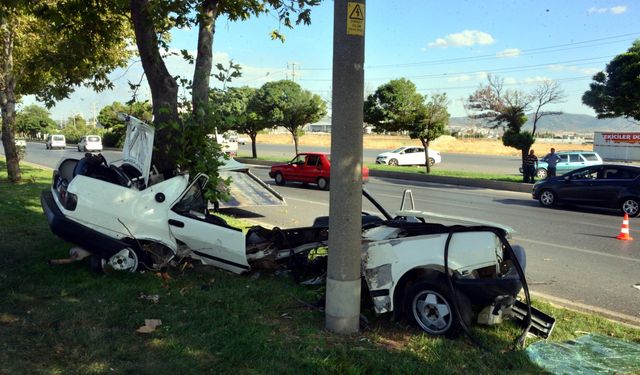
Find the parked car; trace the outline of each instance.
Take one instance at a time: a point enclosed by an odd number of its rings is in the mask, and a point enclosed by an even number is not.
[[[391,151],[379,154],[376,158],[376,164],[384,164],[396,166],[397,165],[425,165],[426,161],[424,147],[414,146],[403,146]],[[432,149],[428,149],[428,161],[430,166],[441,162],[442,158],[440,152]]]
[[[77,148],[79,152],[94,152],[98,151],[98,152],[103,150],[103,146],[102,144],[101,137],[96,135],[88,135],[81,138],[80,142],[78,143]]]
[[[134,271],[138,269],[162,269],[177,259],[186,259],[241,274],[266,266],[298,269],[327,263],[328,228],[321,225],[289,229],[251,227],[246,233],[229,225],[221,218],[211,213],[203,191],[209,177],[201,173],[191,179],[185,173],[167,179],[149,175],[154,128],[130,117],[121,166],[108,164],[100,154],[86,154],[83,159],[63,158],[54,171],[51,188],[41,194],[41,203],[52,232],[75,245],[73,261],[89,257],[95,270]],[[525,253],[522,247],[510,245],[507,239],[512,229],[492,223],[478,223],[474,226],[449,226],[428,222],[435,214],[402,208],[394,217],[382,208],[383,218],[362,228],[361,275],[364,287],[362,296],[370,301],[377,314],[392,312],[433,335],[453,335],[461,326],[459,316],[468,324],[474,311],[472,305],[483,307],[486,315],[508,313],[523,284],[524,277]]]
[[[26,148],[26,140],[22,138],[15,138],[15,146],[21,148]]]
[[[47,135],[46,142],[45,140],[45,145],[46,149],[54,149],[58,148],[61,149],[65,149],[66,147],[66,140],[64,135],[59,134],[56,134],[52,135]]]
[[[533,187],[532,197],[540,202],[544,207],[550,207],[560,203],[618,209],[630,216],[638,216],[640,212],[640,168],[632,166],[603,164],[581,168],[563,175],[536,182]]]
[[[300,153],[289,162],[285,164],[279,164],[272,166],[268,176],[273,177],[277,185],[283,185],[287,182],[297,182],[317,184],[318,188],[322,190],[329,190],[330,178],[330,155],[326,153],[312,152]],[[369,170],[366,166],[362,166],[362,173],[363,182],[368,182]]]
[[[588,151],[561,151],[555,153],[560,157],[560,161],[557,163],[556,170],[556,174],[560,175],[579,168],[592,165],[599,165],[603,164],[603,160],[596,152]],[[547,171],[548,165],[544,157],[539,159],[536,175],[537,179],[545,179],[547,176]],[[520,173],[523,173],[522,167],[520,167]]]
[[[238,133],[234,132],[227,132],[224,137],[230,141],[238,143],[240,145],[244,145],[248,142],[247,138],[240,136]]]

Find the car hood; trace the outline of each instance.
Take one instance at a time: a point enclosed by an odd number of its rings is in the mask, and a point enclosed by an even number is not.
[[[384,152],[382,153],[377,155],[377,157],[389,157],[396,154],[392,153],[393,152]]]
[[[150,171],[155,129],[135,117],[127,116],[126,120],[127,124],[127,131],[122,153],[123,159],[123,164],[130,165],[139,171],[147,186],[148,182]]]

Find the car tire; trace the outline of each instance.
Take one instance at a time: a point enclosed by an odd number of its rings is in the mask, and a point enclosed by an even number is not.
[[[276,184],[282,186],[283,184],[284,186],[286,182],[282,174],[283,173],[276,173],[274,177]]]
[[[389,160],[388,165],[394,166],[398,166],[398,160],[394,158],[393,158]]]
[[[555,193],[551,190],[547,189],[541,192],[539,197],[539,201],[542,206],[549,207],[555,206],[557,203],[557,197]]]
[[[78,152],[82,152],[81,148],[79,145],[77,148]]]
[[[430,167],[434,165],[435,163],[435,162],[434,158],[430,158],[432,157],[428,158],[428,162]]]
[[[621,206],[621,211],[631,217],[637,217],[640,213],[640,204],[638,199],[632,198],[627,198],[622,201]]]
[[[404,309],[405,317],[411,325],[415,325],[425,332],[431,335],[453,337],[459,334],[462,326],[456,312],[456,308],[443,276],[434,280],[420,280],[411,285],[406,293]],[[457,307],[460,309],[461,315],[466,325],[470,324],[472,315],[471,304],[468,298],[465,294],[457,290],[456,295],[458,299]]]
[[[539,179],[546,179],[548,175],[547,170],[543,168],[538,168],[536,171],[536,177]]]
[[[89,259],[89,263],[90,267],[91,270],[98,274],[104,274],[105,272],[105,268],[106,260],[96,255],[92,254]]]
[[[321,177],[317,179],[317,184],[319,189],[322,190],[328,190],[329,188],[329,183],[328,179],[324,178],[325,177]]]

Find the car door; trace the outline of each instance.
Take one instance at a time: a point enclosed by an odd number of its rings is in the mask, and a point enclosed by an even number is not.
[[[283,169],[283,173],[285,180],[294,181],[299,181],[297,182],[303,181],[303,172],[305,164],[305,160],[306,154],[299,154],[286,165]]]
[[[593,198],[592,201],[594,205],[618,208],[619,199],[622,198],[634,179],[638,176],[638,174],[623,167],[614,165],[602,167],[602,172],[594,183],[592,191]]]
[[[305,162],[302,173],[302,182],[308,182],[315,183],[319,174],[320,169],[318,168],[319,164],[321,167],[320,159],[320,155],[311,154],[310,155],[306,155]]]
[[[172,206],[168,214],[168,225],[174,237],[185,244],[191,251],[192,256],[208,264],[237,273],[241,273],[250,270],[246,256],[246,250],[245,237],[241,230],[228,226],[222,219],[208,214],[206,201],[204,197],[203,190],[207,183],[208,177],[204,175],[200,175],[193,181],[178,200]]]
[[[413,150],[412,156],[411,161],[412,159],[412,165],[424,165],[426,164],[426,160],[424,150],[424,148],[420,147],[415,147]]]
[[[576,168],[570,168],[569,158],[569,154],[558,154],[558,155],[560,159],[557,164],[556,167],[556,175],[561,175],[574,169]]]
[[[558,198],[564,202],[578,204],[592,204],[597,199],[593,188],[596,184],[597,178],[602,172],[600,166],[593,166],[576,170],[566,175],[558,188]]]

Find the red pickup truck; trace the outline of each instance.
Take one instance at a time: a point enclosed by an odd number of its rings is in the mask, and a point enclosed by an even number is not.
[[[313,152],[299,154],[289,162],[285,164],[272,165],[269,175],[275,179],[276,184],[283,185],[288,181],[307,183],[312,183],[317,184],[320,189],[325,190],[329,189],[330,169],[330,155],[325,153]],[[363,182],[368,182],[369,172],[367,167],[363,165],[362,170]]]

